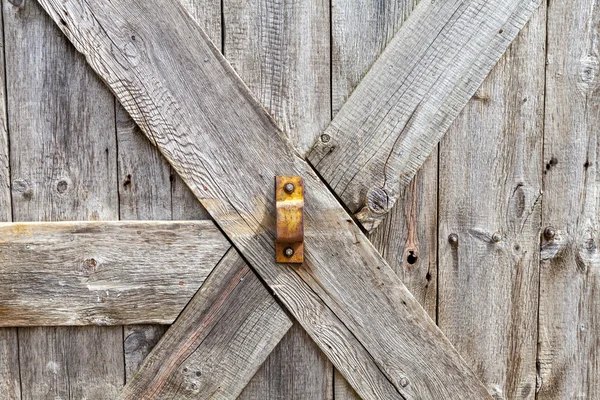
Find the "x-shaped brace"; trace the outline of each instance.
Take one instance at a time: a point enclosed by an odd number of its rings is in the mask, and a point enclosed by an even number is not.
[[[489,394],[429,317],[396,276],[314,170],[294,149],[209,39],[176,1],[101,0],[38,0],[110,88],[149,139],[156,145],[198,198],[250,266],[304,328],[363,398],[453,398],[457,396],[489,399]],[[402,100],[419,74],[413,73],[419,65],[410,65],[387,101],[399,101],[397,108],[411,108],[406,119],[395,112],[364,134],[381,105],[354,119],[360,110],[352,100],[381,87],[387,80],[375,67],[338,116],[326,133],[326,146],[318,144],[309,159],[319,165],[328,155],[356,151],[358,163],[344,190],[364,174],[355,170],[366,166],[366,176],[380,175],[384,182],[378,191],[366,187],[350,190],[360,199],[347,202],[360,219],[375,227],[380,208],[389,209],[401,184],[410,179],[462,106],[459,100],[443,102],[454,90],[467,99],[537,7],[539,1],[506,0],[497,6],[475,1],[422,2],[398,41],[418,42],[411,36],[428,17],[450,15],[450,22],[457,25],[461,16],[494,11],[502,20],[493,22],[505,28],[475,41],[479,47],[462,49],[474,54],[473,64],[439,74],[431,84],[439,95],[432,104],[422,100],[405,105]],[[305,220],[305,262],[299,268],[274,263],[274,211],[273,176],[296,175],[304,178],[306,191]],[[127,387],[123,396],[148,397],[159,394],[169,379],[159,372],[182,360],[203,337],[192,330],[176,356],[164,355],[169,362],[156,358],[145,364],[139,376],[148,381],[136,382],[136,377]],[[364,150],[342,138],[355,125],[354,137],[377,135],[380,128],[404,126],[387,145],[373,151],[391,152],[384,165],[362,162]],[[338,170],[326,161],[318,171],[337,187]],[[210,308],[218,313],[220,301],[226,301],[203,286],[197,296],[216,301]],[[391,71],[385,53],[376,65]],[[479,50],[494,49],[490,55],[478,58]],[[240,264],[234,253],[222,260]],[[229,274],[220,266],[229,279],[240,279],[240,274]],[[420,122],[430,121],[421,137]],[[410,52],[394,56],[424,57]],[[190,328],[178,320],[173,328]],[[413,150],[419,161],[405,157]],[[439,116],[433,108],[438,102],[442,107]],[[398,173],[402,164],[408,165],[406,173]],[[207,313],[204,320],[210,322],[213,314]],[[153,375],[144,374],[144,369],[157,372]],[[130,392],[133,387],[146,392]]]

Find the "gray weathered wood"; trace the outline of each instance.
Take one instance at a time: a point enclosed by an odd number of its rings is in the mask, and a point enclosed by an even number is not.
[[[116,103],[118,153],[120,218],[128,220],[139,219],[155,220],[182,219],[206,219],[208,214],[188,188],[155,147],[151,145],[121,105]],[[126,382],[138,368],[143,360],[166,331],[167,327],[160,325],[132,325],[124,327],[125,344],[124,342]],[[221,43],[221,3],[204,0],[181,0],[183,4],[197,22],[203,25],[209,35],[217,43]]]
[[[219,52],[179,4],[161,1],[116,0],[111,2],[40,0],[41,4],[117,95],[124,106],[151,141],[155,143],[241,252],[363,398],[401,397],[441,398],[459,393],[478,398],[490,398],[486,391],[439,330],[312,170],[296,153]],[[309,192],[306,210],[306,263],[295,268],[274,264],[274,199],[273,176],[284,173],[303,176]]]
[[[598,249],[600,226],[600,144],[598,130],[600,119],[599,85],[600,5],[597,1],[585,0],[574,2],[559,0],[549,3],[548,20],[547,83],[544,151],[544,195],[542,217],[543,227],[552,226],[558,231],[554,240],[542,239],[541,270],[539,349],[540,387],[538,399],[600,399],[600,254]]]
[[[233,248],[225,256],[167,333],[156,346],[122,392],[120,399],[232,399],[239,395],[246,384],[292,325],[292,321]]]
[[[147,323],[166,324],[172,323],[231,245],[211,221],[181,222],[132,222],[0,223],[0,289],[0,326],[114,325]]]
[[[544,4],[513,43],[440,143],[439,275],[438,324],[496,399],[534,399],[536,384],[537,315],[539,272],[539,240],[541,217],[542,173],[541,169],[543,134],[546,9]],[[448,237],[453,234],[458,236],[458,244],[451,244]]]
[[[0,329],[0,391],[7,400],[21,400],[20,383],[20,375],[18,355],[18,342],[17,329]],[[12,221],[12,207],[10,193],[10,179],[9,154],[7,124],[4,62],[0,62],[0,67],[0,221]],[[0,60],[4,60],[4,46],[2,8],[0,6]]]
[[[36,2],[3,0],[3,9],[5,38],[10,158],[14,221],[110,219],[117,220],[116,166],[114,98],[86,64],[84,58],[76,53]],[[66,398],[114,399],[123,384],[123,336],[121,327],[61,327],[57,328],[22,328],[18,330],[23,399]]]
[[[508,0],[497,2],[485,0],[452,0],[448,1],[421,1],[417,7],[326,130],[308,155],[310,162],[367,230],[373,230],[393,206],[403,187],[407,185],[435,147],[439,140],[540,3],[540,0]]]
[[[437,150],[431,156],[399,197],[398,202],[382,222],[381,227],[369,235],[369,239],[411,292],[432,318],[436,316],[437,244]],[[333,1],[332,6],[332,93],[334,114],[339,110],[417,3],[415,0],[397,0],[380,3],[369,1]],[[336,400],[353,399],[357,396],[340,374],[336,373],[334,379]]]
[[[324,131],[331,119],[330,107],[330,58],[329,3],[319,0],[296,2],[273,0],[223,0],[225,29],[224,54],[250,90],[272,116],[300,154],[306,154],[319,134]]]
[[[330,121],[330,56],[329,3],[319,0],[297,2],[274,0],[224,0],[223,5],[223,19],[226,30],[224,45],[224,54],[258,101],[262,103],[300,153],[304,154]],[[265,399],[326,399],[331,397],[333,368],[327,359],[296,323],[253,378],[248,387],[241,395],[241,399],[253,400],[259,397]]]

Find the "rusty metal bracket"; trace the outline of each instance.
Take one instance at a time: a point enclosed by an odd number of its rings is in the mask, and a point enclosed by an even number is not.
[[[304,220],[303,216],[304,196],[304,183],[302,178],[297,176],[277,176],[275,180],[276,214],[276,262],[281,263],[302,263],[304,259],[303,255],[304,245]]]

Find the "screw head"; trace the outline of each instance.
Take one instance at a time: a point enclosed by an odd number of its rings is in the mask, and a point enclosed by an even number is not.
[[[407,378],[403,377],[404,378],[401,378],[399,382],[400,384],[400,386],[404,387],[408,386],[409,382]]]
[[[545,228],[544,232],[544,236],[547,240],[551,240],[555,238],[556,234],[556,231],[554,227],[550,226],[549,226]]]
[[[284,186],[284,191],[289,194],[293,193],[295,189],[295,187],[293,183],[286,183]]]
[[[448,241],[452,246],[456,246],[458,243],[458,235],[454,233],[453,233],[448,236]]]
[[[321,141],[324,143],[328,143],[330,140],[331,139],[329,135],[327,134],[322,134],[321,137]]]
[[[492,236],[492,240],[497,243],[501,241],[502,240],[502,236],[500,232],[495,232]]]
[[[289,258],[290,258],[294,255],[294,251],[293,248],[289,247],[288,247],[284,249],[284,255]]]

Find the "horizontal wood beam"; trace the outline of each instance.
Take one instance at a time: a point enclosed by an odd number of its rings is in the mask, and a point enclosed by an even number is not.
[[[123,390],[121,399],[233,399],[237,397],[268,356],[292,325],[292,321],[234,249],[231,249],[211,274],[172,326],[146,358],[140,368]]]
[[[366,230],[371,231],[383,220],[396,201],[402,190],[412,179],[449,127],[540,4],[540,0],[447,0],[443,1],[421,1],[362,81],[308,154],[308,159]]]
[[[66,222],[0,223],[0,326],[120,325],[145,323],[168,324],[173,322],[229,248],[230,244],[211,221],[187,221],[183,222],[161,221],[119,221],[115,222]]]
[[[490,398],[488,393],[451,345],[312,169],[293,149],[284,136],[217,49],[176,0],[38,0],[60,28],[109,86],[148,138],[158,147],[256,272],[280,299],[360,395],[367,399],[396,398],[453,398],[457,393],[472,398]],[[274,250],[275,229],[274,178],[278,175],[297,175],[304,178],[306,191],[305,216],[305,263],[299,266],[276,265]]]

